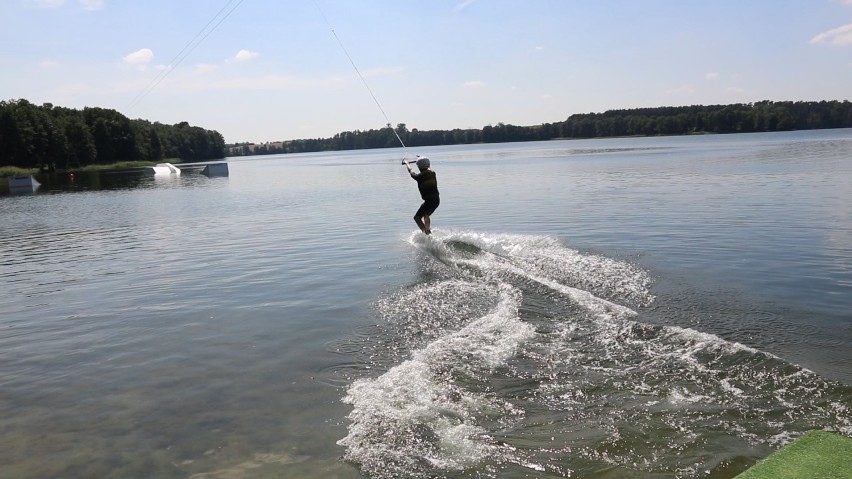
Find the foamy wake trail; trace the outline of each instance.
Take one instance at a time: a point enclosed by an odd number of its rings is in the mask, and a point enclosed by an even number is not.
[[[382,298],[375,303],[388,334],[376,340],[375,356],[393,366],[377,378],[355,380],[343,400],[352,405],[348,435],[338,443],[346,447],[345,459],[359,464],[364,474],[374,478],[460,476],[499,477],[500,471],[547,472],[557,477],[593,475],[610,467],[615,475],[674,474],[680,477],[705,477],[709,470],[724,475],[729,464],[742,460],[742,451],[783,444],[808,429],[821,428],[852,435],[849,402],[852,391],[769,354],[714,335],[671,325],[653,325],[637,320],[634,308],[652,303],[649,274],[634,264],[568,249],[553,237],[437,231],[429,238],[417,233],[408,241],[424,253],[421,265],[427,277],[444,279],[418,284]]]
[[[482,235],[475,233],[438,233],[430,239],[414,234],[408,241],[461,272],[471,272],[471,282],[452,280],[414,287],[409,295],[397,295],[379,303],[379,309],[408,334],[456,325],[460,328],[437,337],[422,348],[413,351],[411,357],[377,378],[355,380],[343,400],[353,406],[348,435],[338,443],[346,447],[346,459],[360,464],[364,472],[373,477],[432,476],[435,470],[464,470],[500,453],[481,423],[499,421],[520,414],[512,404],[456,383],[459,378],[475,379],[506,364],[535,333],[532,326],[520,320],[518,309],[523,297],[520,290],[502,280],[508,276],[512,281],[522,278],[561,294],[602,321],[636,315],[635,311],[564,282],[594,285],[611,296],[630,298],[639,303],[649,301],[647,275],[622,263],[598,257],[593,260],[561,245],[552,237],[509,235]],[[467,307],[465,301],[481,295],[474,290],[484,286],[498,289],[499,302],[491,312],[466,323],[460,320]],[[433,324],[411,307],[428,311],[442,318],[440,326]],[[462,297],[449,298],[446,291],[453,291]],[[461,245],[463,251],[453,249],[452,244]]]
[[[584,254],[566,247],[555,238],[547,236],[501,234],[489,235],[472,232],[439,232],[432,239],[416,234],[409,237],[409,242],[430,252],[443,261],[472,268],[484,275],[499,280],[502,275],[509,274],[534,282],[566,296],[573,302],[604,320],[620,317],[636,316],[634,310],[598,296],[594,293],[643,305],[653,301],[653,296],[649,293],[650,277],[645,271],[631,264],[596,255]],[[461,244],[473,246],[484,253],[460,257],[447,244]]]
[[[471,322],[457,331],[446,335],[413,352],[412,357],[377,378],[356,380],[350,387],[344,401],[352,405],[350,433],[338,443],[346,447],[346,459],[357,462],[368,475],[379,477],[416,477],[434,469],[461,470],[476,464],[495,453],[485,430],[478,425],[485,417],[511,415],[511,405],[495,400],[489,395],[468,390],[455,384],[456,378],[501,368],[534,333],[533,328],[519,319],[520,292],[510,285],[498,284],[500,300],[493,311]]]

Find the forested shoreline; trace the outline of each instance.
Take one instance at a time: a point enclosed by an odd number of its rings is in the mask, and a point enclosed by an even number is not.
[[[763,101],[745,104],[643,108],[570,115],[565,121],[531,126],[518,126],[501,123],[477,129],[429,130],[410,129],[402,122],[394,130],[387,128],[341,132],[330,138],[289,140],[259,144],[243,143],[226,145],[220,132],[190,125],[186,122],[168,125],[141,119],[130,119],[115,110],[93,107],[80,110],[45,104],[35,105],[24,99],[0,101],[0,167],[13,167],[25,169],[64,170],[88,166],[137,161],[158,162],[169,158],[186,162],[211,160],[231,156],[237,156],[399,147],[398,135],[409,147],[424,146],[613,137],[785,131],[852,127],[852,101],[788,102]]]
[[[402,122],[394,129],[406,145],[411,147],[462,144],[635,136],[685,135],[690,134],[764,132],[852,127],[852,102],[845,100],[812,102],[779,102],[765,101],[745,104],[669,107],[611,110],[601,113],[573,114],[564,121],[533,126],[518,126],[500,123],[479,129],[430,130],[409,129]],[[323,139],[305,139],[258,144],[244,143],[228,145],[228,156],[236,156],[398,147],[400,143],[390,128],[348,131]]]
[[[66,170],[88,166],[138,161],[155,162],[173,158],[183,161],[200,161],[217,159],[225,157],[225,141],[219,132],[190,125],[186,122],[170,125],[139,119],[130,119],[115,110],[93,107],[87,107],[81,110],[55,106],[49,103],[37,106],[24,99],[0,101],[0,167],[13,167],[25,169]]]

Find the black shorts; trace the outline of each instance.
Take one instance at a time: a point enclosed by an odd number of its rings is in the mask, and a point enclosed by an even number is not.
[[[425,200],[424,202],[420,207],[415,214],[415,218],[419,218],[430,215],[437,209],[440,203],[440,198],[437,198]]]

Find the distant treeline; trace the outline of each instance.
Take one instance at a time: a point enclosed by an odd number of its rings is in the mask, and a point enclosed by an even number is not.
[[[95,164],[108,164],[123,161],[144,161],[157,162],[167,158],[178,158],[183,161],[199,161],[223,158],[225,154],[225,144],[221,133],[192,126],[185,122],[169,125],[138,119],[131,120],[115,110],[89,107],[79,110],[55,106],[49,103],[38,106],[23,99],[0,102],[0,167],[7,166],[23,168],[66,169]]]
[[[548,140],[561,138],[572,139],[627,136],[677,135],[707,133],[736,133],[841,128],[852,127],[852,103],[846,101],[795,102],[778,102],[764,101],[746,104],[645,108],[572,115],[564,121],[533,126],[517,126],[501,123],[479,129],[429,130],[408,129],[404,122],[397,125],[396,132],[407,146],[420,146]],[[240,143],[228,146],[228,155],[233,156],[396,147],[400,144],[390,127],[376,130],[343,132],[327,139],[306,139],[259,144]]]

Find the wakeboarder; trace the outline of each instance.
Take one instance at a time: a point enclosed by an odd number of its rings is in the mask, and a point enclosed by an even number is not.
[[[417,181],[419,191],[423,202],[415,214],[414,219],[416,223],[422,232],[427,235],[431,235],[431,223],[430,216],[438,208],[440,201],[435,172],[430,167],[430,160],[425,157],[420,157],[415,161],[420,172],[414,172],[407,161],[403,160],[403,163],[406,167],[411,177]]]

